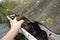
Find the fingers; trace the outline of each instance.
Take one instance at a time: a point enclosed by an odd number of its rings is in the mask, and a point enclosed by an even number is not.
[[[20,20],[19,22],[21,25],[24,21],[25,20]]]
[[[20,23],[18,24],[21,24],[25,21],[23,20],[17,21],[17,18],[19,17],[15,17],[14,20],[18,22]]]
[[[10,22],[10,24],[13,20],[18,21],[16,19],[18,18],[16,17],[12,20],[8,15],[7,17]],[[24,20],[20,20],[19,22],[18,20],[19,24],[21,24],[25,21]]]

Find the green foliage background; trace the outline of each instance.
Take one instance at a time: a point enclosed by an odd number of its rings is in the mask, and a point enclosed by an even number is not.
[[[8,19],[5,17],[8,15],[10,15],[14,13],[14,12],[11,11],[18,6],[22,6],[22,7],[26,6],[30,4],[30,0],[26,0],[22,3],[18,1],[19,2],[14,1],[8,2],[10,1],[6,1],[5,3],[0,4],[0,24],[1,24],[5,23],[9,25],[6,26],[9,26],[10,29],[10,25]],[[20,38],[17,39],[20,40],[20,39],[23,40],[28,40],[23,36]],[[6,28],[5,26],[3,29],[3,31],[5,27]]]

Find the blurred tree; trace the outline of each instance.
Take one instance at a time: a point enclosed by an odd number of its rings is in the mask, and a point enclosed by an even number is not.
[[[2,19],[0,15],[0,23],[2,23]]]

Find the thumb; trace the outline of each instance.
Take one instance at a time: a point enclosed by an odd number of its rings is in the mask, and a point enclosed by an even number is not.
[[[11,24],[12,20],[8,15],[7,18],[10,22]]]

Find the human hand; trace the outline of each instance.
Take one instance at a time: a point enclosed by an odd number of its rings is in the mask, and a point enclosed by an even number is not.
[[[20,29],[22,24],[24,21],[24,20],[17,21],[16,19],[18,18],[16,17],[10,22],[11,26],[11,30],[19,30]]]
[[[22,24],[24,21],[24,20],[17,21],[16,18],[18,17],[16,17],[12,20],[8,15],[7,17],[10,21],[11,27],[10,31],[0,40],[14,40],[15,36],[18,34],[19,30],[20,29]]]
[[[20,29],[22,24],[24,21],[24,20],[17,21],[16,19],[18,18],[16,17],[12,20],[11,18],[7,16],[7,17],[10,21],[11,27],[10,31],[12,31],[16,36],[18,34],[19,30]]]

